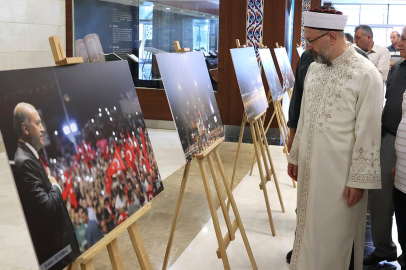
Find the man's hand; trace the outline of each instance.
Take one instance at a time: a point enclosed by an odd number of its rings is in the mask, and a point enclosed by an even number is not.
[[[57,182],[55,178],[50,175],[48,175],[48,178],[52,186],[53,183],[56,183],[57,185]]]
[[[362,198],[364,193],[364,189],[360,189],[356,188],[345,187],[343,198],[344,200],[348,199],[347,205],[350,207],[351,207],[357,204]]]
[[[391,171],[391,176],[392,174],[393,179],[395,179],[396,171],[396,164]]]
[[[290,163],[288,165],[288,175],[293,179],[296,181],[297,181],[298,166]]]

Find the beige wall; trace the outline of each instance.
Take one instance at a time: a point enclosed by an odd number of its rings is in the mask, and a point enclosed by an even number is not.
[[[66,34],[65,7],[65,0],[0,0],[0,71],[7,70],[30,68],[50,66],[54,66],[54,62],[48,39],[51,35],[58,35],[61,37],[63,44],[65,44]],[[4,151],[1,136],[0,138],[0,153]]]
[[[66,32],[65,9],[65,0],[0,0],[0,70],[5,70],[52,66],[54,65],[53,57],[49,45],[48,38],[53,35],[60,35],[63,43],[65,45]]]

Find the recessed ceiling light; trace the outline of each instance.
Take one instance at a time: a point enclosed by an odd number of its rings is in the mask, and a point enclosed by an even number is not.
[[[166,10],[170,10],[169,6],[168,8],[167,6]]]

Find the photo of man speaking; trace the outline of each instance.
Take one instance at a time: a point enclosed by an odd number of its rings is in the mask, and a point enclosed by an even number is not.
[[[13,172],[16,185],[24,212],[29,230],[39,263],[41,269],[61,269],[67,266],[76,258],[80,255],[79,247],[76,238],[74,228],[62,198],[62,190],[55,178],[50,175],[49,169],[44,167],[39,158],[38,151],[44,147],[44,129],[38,112],[32,104],[24,103],[18,103],[14,110],[14,126],[16,134],[18,138],[18,145],[14,160]]]

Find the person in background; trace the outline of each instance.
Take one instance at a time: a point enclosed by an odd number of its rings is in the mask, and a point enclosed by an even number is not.
[[[398,236],[398,240],[402,250],[406,250],[406,147],[403,145],[406,145],[406,91],[403,95],[402,112],[402,119],[399,125],[398,130],[396,137],[395,146],[397,159],[396,164],[392,171],[392,176],[394,179],[393,200],[397,226]],[[400,270],[406,270],[406,266],[402,265]]]
[[[360,25],[355,28],[355,32],[354,39],[355,43],[358,47],[366,52],[370,61],[374,64],[380,73],[382,77],[384,83],[387,79],[390,66],[390,54],[387,48],[381,46],[374,43],[373,37],[373,33],[371,27],[367,25]]]
[[[397,62],[402,60],[402,58],[400,54],[399,48],[397,45],[398,40],[399,42],[400,35],[397,31],[393,31],[390,35],[391,45],[386,48],[389,50],[391,57],[390,64],[390,68],[392,68],[393,64]]]
[[[354,39],[352,35],[349,33],[345,33],[345,40],[349,43],[353,44],[354,43]]]
[[[400,36],[400,35],[397,31],[393,31],[390,35],[391,45],[386,48],[390,51],[388,52],[399,52],[399,48],[397,44],[399,40]]]
[[[398,239],[401,246],[402,250],[406,250],[406,235],[405,231],[406,227],[405,198],[406,187],[405,152],[404,142],[406,137],[405,133],[406,111],[405,89],[406,87],[406,61],[403,60],[394,64],[389,75],[387,85],[387,92],[386,96],[387,100],[382,117],[382,146],[381,150],[382,182],[383,188],[381,193],[371,194],[376,199],[370,204],[376,208],[381,207],[380,212],[375,216],[371,216],[372,220],[376,219],[375,223],[372,223],[372,232],[377,231],[376,234],[381,237],[374,239],[375,251],[368,257],[368,261],[364,261],[364,265],[371,266],[385,260],[390,261],[395,261],[397,254],[397,249],[395,244],[393,243],[391,234],[393,213],[395,212],[398,231]],[[402,58],[406,58],[406,28],[403,28],[401,36],[397,44],[399,48]],[[393,176],[396,180],[393,184]],[[402,270],[406,269],[403,265]]]
[[[382,261],[394,261],[397,257],[397,251],[396,246],[392,240],[392,219],[394,212],[393,197],[392,197],[394,185],[391,172],[396,163],[395,141],[399,124],[402,118],[402,99],[406,86],[406,61],[402,61],[394,64],[392,68],[387,81],[386,102],[383,112],[382,119],[382,131],[381,148],[380,152],[381,156],[381,168],[382,190],[370,190],[369,197],[369,206],[371,217],[371,224],[372,238],[375,249],[371,254],[364,259],[364,266],[372,266],[377,264]],[[405,46],[406,30],[403,29],[401,38],[399,39],[398,44],[402,57],[406,57]]]
[[[101,231],[97,222],[98,221],[90,220],[89,218],[87,209],[84,209],[81,216],[82,222],[87,224],[86,232],[87,246],[87,250],[91,247],[96,243],[103,238],[103,235]]]
[[[77,240],[79,244],[80,251],[83,252],[85,251],[86,241],[86,228],[85,224],[80,222],[80,218],[79,213],[75,213],[74,216],[74,224]]]

